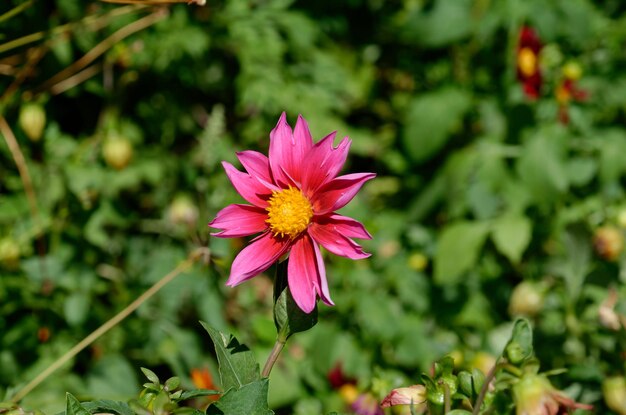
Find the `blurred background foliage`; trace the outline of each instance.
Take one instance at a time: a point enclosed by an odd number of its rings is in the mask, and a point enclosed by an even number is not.
[[[567,367],[569,372],[552,378],[578,400],[595,405],[597,413],[626,413],[610,396],[626,398],[625,371],[626,258],[624,254],[626,142],[626,4],[617,0],[351,0],[347,1],[229,0],[162,7],[114,4],[88,0],[4,1],[0,8],[0,128],[3,139],[0,143],[0,398],[8,398],[63,353],[165,275],[199,245],[211,248],[211,264],[197,264],[27,396],[23,405],[53,413],[63,409],[66,390],[81,398],[128,399],[139,391],[142,365],[164,378],[177,374],[190,389],[215,375],[215,361],[209,340],[197,322],[201,319],[222,331],[233,332],[264,360],[275,338],[271,309],[271,272],[235,289],[223,287],[232,260],[245,241],[211,239],[206,224],[226,203],[241,202],[220,166],[221,159],[236,163],[235,150],[251,149],[267,152],[268,134],[283,110],[293,124],[298,113],[305,115],[317,140],[333,130],[354,140],[348,171],[375,171],[378,175],[344,212],[364,222],[375,238],[363,244],[374,256],[359,263],[328,255],[328,276],[336,308],[322,307],[318,327],[294,337],[271,376],[270,405],[280,413],[309,414],[346,410],[344,382],[380,399],[394,387],[412,384],[438,358],[450,352],[459,368],[488,369],[508,338],[513,316],[525,315],[534,322],[537,353],[545,369]],[[542,44],[535,57],[542,78],[536,95],[529,94],[519,70],[521,28],[533,29]]]

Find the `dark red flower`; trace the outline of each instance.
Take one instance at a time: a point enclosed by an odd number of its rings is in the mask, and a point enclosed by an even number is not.
[[[516,51],[516,72],[518,81],[521,82],[524,92],[529,99],[536,99],[539,97],[542,81],[542,75],[539,67],[538,56],[542,46],[541,41],[534,29],[527,26],[523,26],[520,31]]]
[[[333,389],[338,389],[347,384],[356,384],[356,379],[351,377],[347,376],[343,370],[342,363],[338,361],[328,373],[327,376],[328,380],[331,385]]]

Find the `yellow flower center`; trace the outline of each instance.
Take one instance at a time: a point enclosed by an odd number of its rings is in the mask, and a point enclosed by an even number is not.
[[[305,230],[310,223],[313,215],[313,210],[309,201],[302,193],[299,189],[290,187],[279,191],[274,191],[268,202],[269,206],[266,209],[268,213],[268,218],[266,221],[273,235],[282,237],[286,235],[293,239]]]
[[[535,53],[529,48],[526,47],[521,49],[518,53],[518,66],[521,72],[525,77],[529,77],[534,75],[537,69],[537,57]]]

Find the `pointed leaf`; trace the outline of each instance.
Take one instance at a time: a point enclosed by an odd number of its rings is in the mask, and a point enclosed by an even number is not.
[[[207,408],[206,415],[271,415],[275,413],[269,409],[268,402],[268,379],[264,378],[243,386],[239,389],[231,388],[216,402]]]
[[[89,411],[84,407],[81,404],[74,396],[69,393],[66,393],[66,415],[91,415]]]
[[[497,249],[513,263],[519,263],[522,255],[529,243],[531,238],[532,226],[531,221],[525,216],[522,215],[518,216],[505,216],[494,221],[491,233],[491,237]]]
[[[209,334],[214,344],[219,365],[219,371],[223,390],[233,388],[238,389],[248,384],[260,379],[259,367],[252,353],[245,345],[239,344],[236,338],[232,336],[228,337],[224,334],[212,328],[202,321],[202,325]]]

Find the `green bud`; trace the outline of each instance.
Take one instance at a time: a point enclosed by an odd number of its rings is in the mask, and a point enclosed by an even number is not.
[[[107,164],[117,170],[123,170],[130,162],[133,155],[133,148],[131,142],[126,138],[122,136],[112,136],[105,139],[102,149],[102,154],[104,159]]]
[[[465,371],[461,371],[458,375],[459,386],[462,393],[466,396],[470,398],[473,396],[473,381],[472,376],[469,372]]]
[[[622,376],[613,376],[605,379],[602,384],[602,390],[604,399],[607,406],[612,410],[616,412],[620,415],[626,415],[626,379]]]
[[[20,127],[31,141],[35,142],[40,140],[46,123],[46,114],[42,106],[36,103],[30,103],[23,105],[20,111],[18,122]]]
[[[505,352],[507,357],[510,362],[514,364],[518,364],[522,362],[526,356],[520,344],[515,341],[511,341],[506,347]]]

